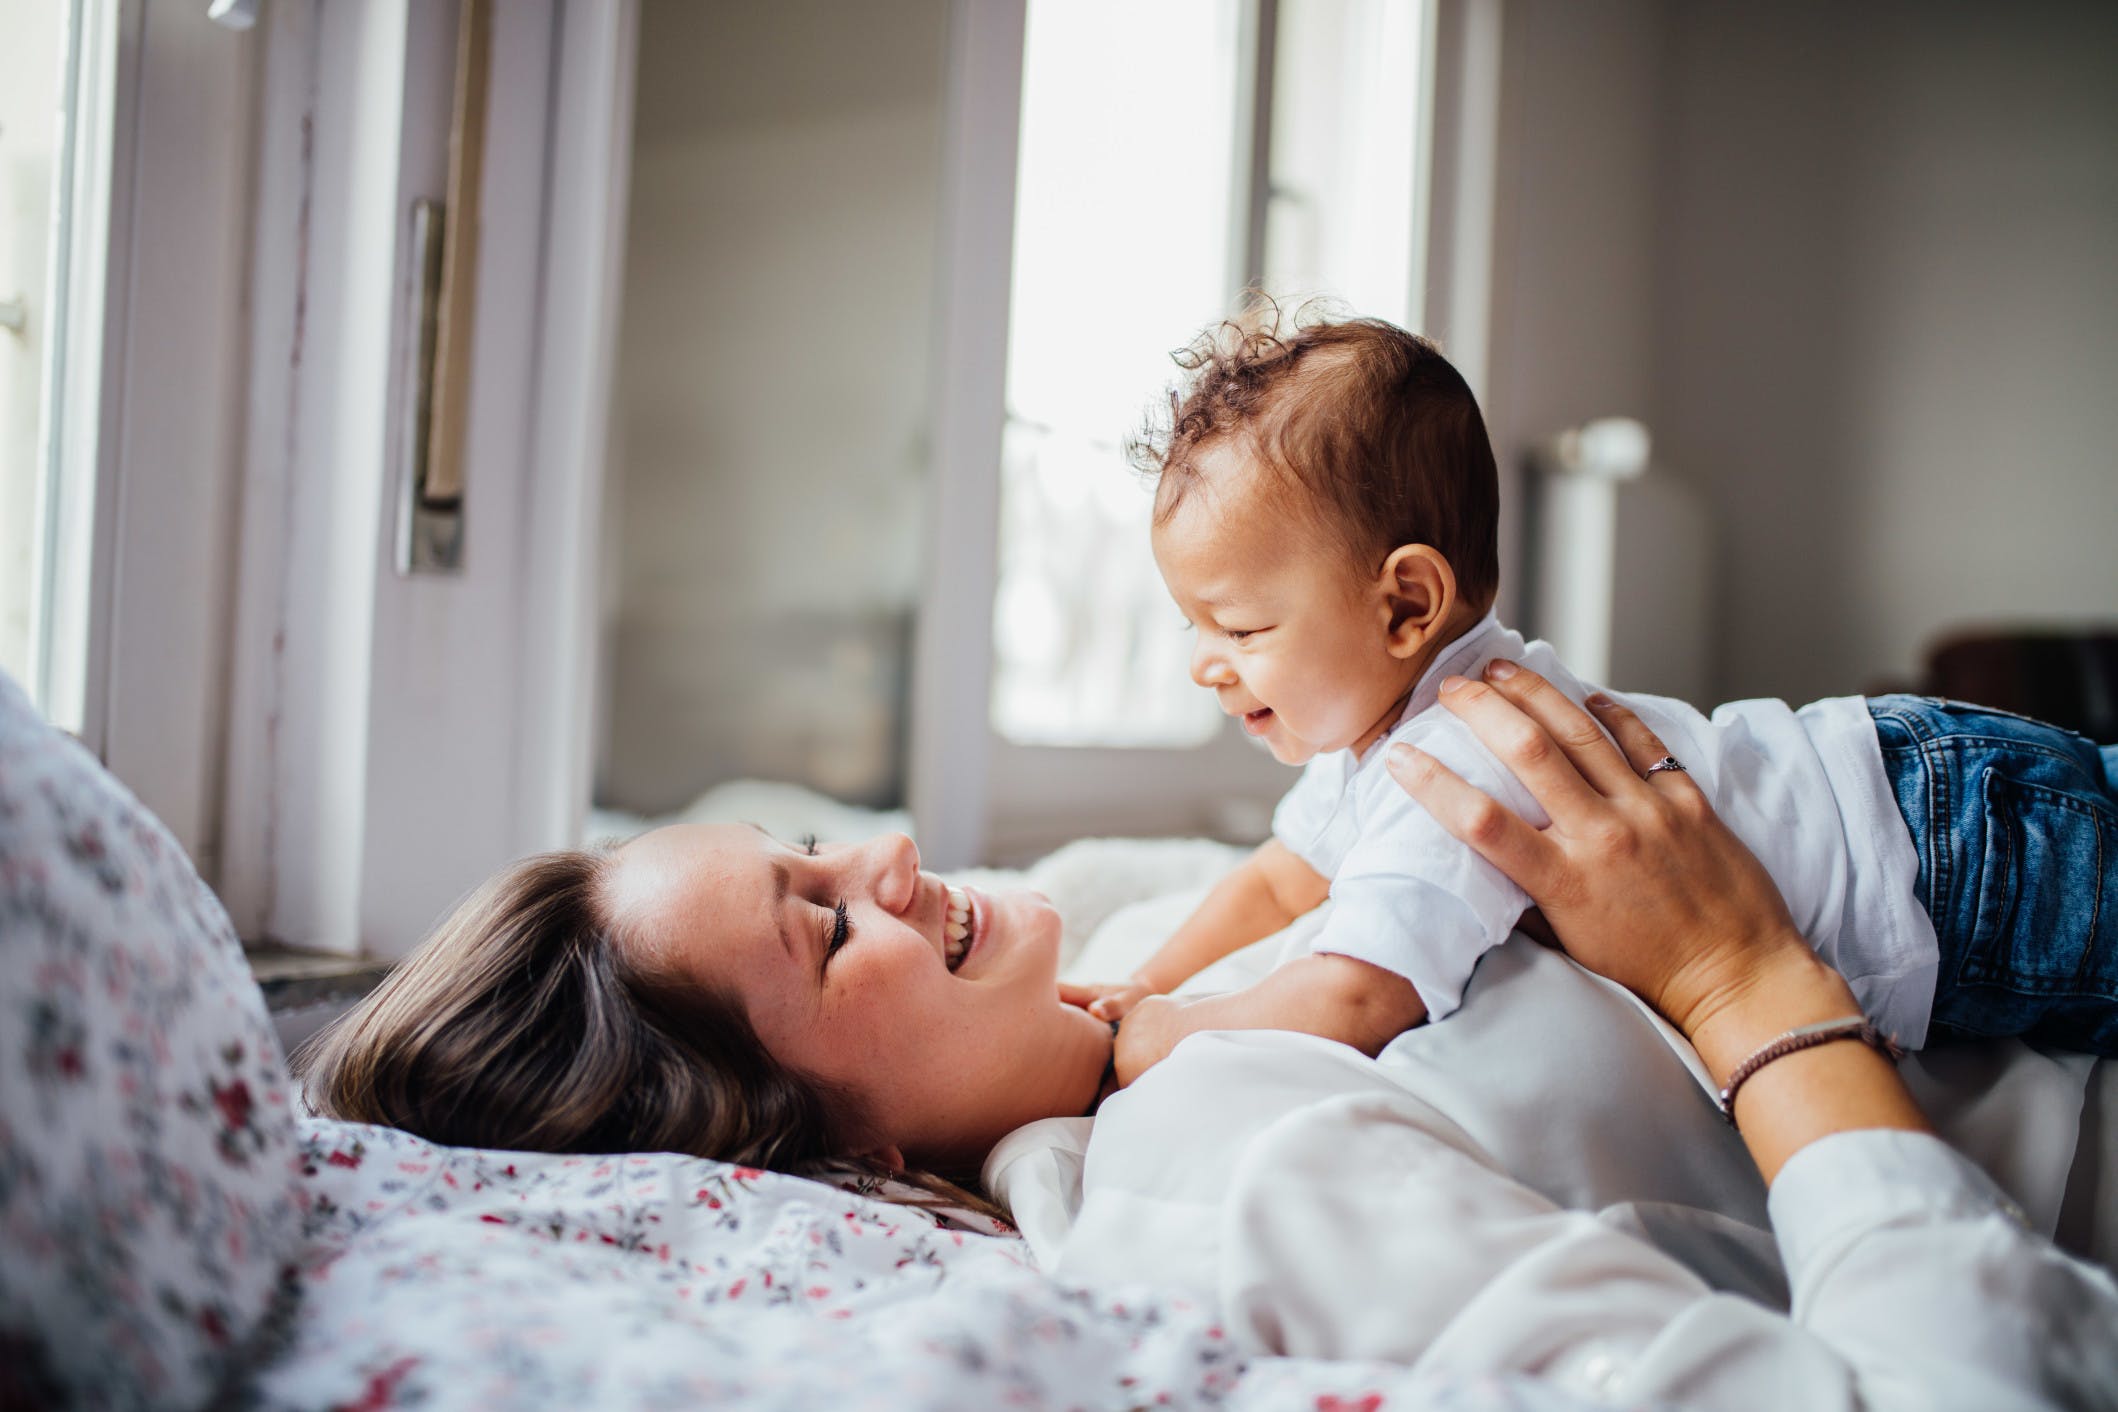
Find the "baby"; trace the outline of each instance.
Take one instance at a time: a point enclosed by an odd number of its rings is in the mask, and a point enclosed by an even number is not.
[[[1068,988],[1067,998],[1124,1025],[1117,1066],[1127,1082],[1194,1030],[1274,1027],[1326,1036],[1375,1055],[1404,1029],[1455,1010],[1479,957],[1509,935],[1530,901],[1509,879],[1439,827],[1382,768],[1389,747],[1413,744],[1540,827],[1548,821],[1534,799],[1436,698],[1445,677],[1476,677],[1492,662],[1529,665],[1578,703],[1591,692],[1542,642],[1528,642],[1496,620],[1498,483],[1493,453],[1473,393],[1431,343],[1377,320],[1306,325],[1287,337],[1227,324],[1179,356],[1192,375],[1139,458],[1157,478],[1152,544],[1163,578],[1195,635],[1191,675],[1281,761],[1307,768],[1275,812],[1271,838],[1235,869],[1127,983]],[[1912,1048],[1939,1038],[2013,1034],[2106,1055],[2118,1049],[2118,750],[2015,716],[1918,698],[1837,698],[1795,710],[1774,699],[1731,703],[1707,717],[1678,700],[1625,696],[1773,875],[1805,936],[1849,982],[1877,1027]],[[1309,950],[1246,990],[1181,1002],[1150,999],[1323,903],[1333,908]]]

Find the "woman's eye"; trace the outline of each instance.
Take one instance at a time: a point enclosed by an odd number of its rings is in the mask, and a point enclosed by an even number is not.
[[[834,906],[832,921],[826,938],[825,961],[827,965],[833,956],[850,941],[851,932],[848,902],[841,898]]]

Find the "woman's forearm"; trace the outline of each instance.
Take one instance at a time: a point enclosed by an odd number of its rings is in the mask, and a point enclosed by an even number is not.
[[[1868,1045],[1850,1039],[1829,1042],[1780,1057],[1755,1070],[1742,1084],[1733,1102],[1737,1124],[1765,1180],[1770,1184],[1789,1158],[1808,1144],[1830,1134],[1860,1129],[1931,1131],[1890,1059]],[[1716,1084],[1725,1085],[1738,1066],[1781,1036],[1800,1026],[1861,1015],[1860,1007],[1845,979],[1796,940],[1769,964],[1756,970],[1731,994],[1705,999],[1691,1009],[1684,1027]]]

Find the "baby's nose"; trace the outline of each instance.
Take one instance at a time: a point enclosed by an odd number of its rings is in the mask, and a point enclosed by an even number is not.
[[[1191,660],[1191,677],[1200,687],[1214,687],[1233,683],[1234,675],[1225,658],[1216,650],[1208,637],[1202,632],[1197,640]]]

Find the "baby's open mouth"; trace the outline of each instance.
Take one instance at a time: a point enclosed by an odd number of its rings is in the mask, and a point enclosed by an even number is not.
[[[1273,715],[1272,708],[1260,708],[1243,714],[1243,729],[1254,735],[1262,732],[1268,725]]]
[[[953,972],[957,970],[969,948],[971,929],[971,901],[968,893],[953,885],[945,884],[947,900],[947,911],[944,929],[945,962],[947,969]]]

